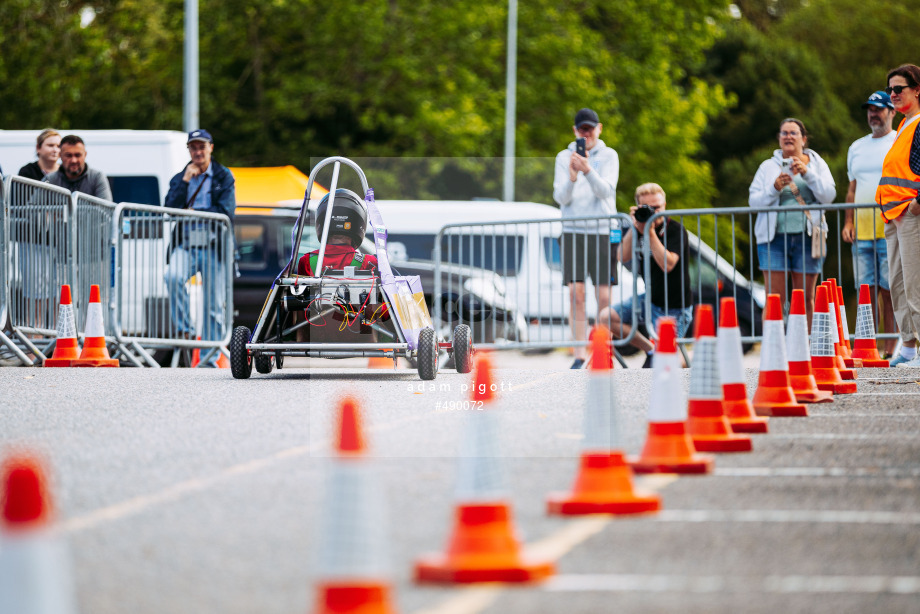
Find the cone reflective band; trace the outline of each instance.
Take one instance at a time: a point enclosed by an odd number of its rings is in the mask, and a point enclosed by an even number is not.
[[[822,284],[826,288],[828,304],[828,311],[835,357],[835,363],[838,369],[840,376],[843,380],[851,380],[856,379],[856,373],[854,369],[846,367],[841,347],[841,339],[842,333],[838,322],[839,311],[836,307],[835,296],[836,294],[832,280],[828,280]]]
[[[735,302],[732,297],[721,298],[719,327],[717,334],[717,350],[721,383],[723,394],[722,406],[734,432],[764,433],[768,431],[768,418],[757,416],[747,394],[746,380],[744,371],[741,333],[738,323]]]
[[[761,358],[758,385],[753,398],[753,405],[758,415],[791,417],[803,417],[808,415],[805,406],[796,401],[794,393],[791,387],[785,349],[785,338],[782,317],[782,309],[779,294],[769,294],[767,300],[763,323],[763,341],[761,347]]]
[[[875,326],[872,308],[871,290],[869,285],[863,283],[860,287],[854,346],[852,354],[854,358],[858,358],[862,360],[864,366],[886,368],[890,366],[889,361],[882,359],[878,352],[875,330]]]
[[[837,359],[834,349],[834,335],[828,299],[828,289],[824,284],[817,286],[811,333],[811,361],[812,371],[819,389],[837,394],[847,394],[856,392],[856,382],[846,382],[842,379],[837,366]]]
[[[804,290],[796,288],[793,292],[786,336],[790,382],[797,401],[806,403],[833,402],[832,393],[820,390],[812,372],[805,306]]]
[[[707,473],[713,471],[713,460],[711,456],[698,454],[686,428],[687,412],[682,387],[680,361],[677,354],[676,337],[676,324],[673,318],[663,317],[658,319],[658,341],[653,360],[652,384],[649,403],[647,440],[638,459],[630,460],[635,473]]]
[[[584,437],[579,469],[572,491],[568,493],[555,493],[548,496],[547,507],[548,513],[562,515],[605,514],[635,514],[653,512],[660,509],[660,497],[652,493],[635,492],[633,484],[633,472],[624,459],[617,421],[619,408],[614,383],[612,357],[609,344],[610,332],[605,326],[597,326],[591,335],[592,355],[584,417]]]
[[[314,612],[322,614],[390,614],[396,611],[391,607],[387,563],[385,508],[381,482],[368,465],[365,456],[366,449],[357,401],[346,399],[339,403],[337,429],[335,443],[336,457],[331,459],[326,478],[318,547],[318,585]]]
[[[840,321],[840,325],[843,331],[842,348],[845,353],[844,360],[846,367],[859,368],[864,366],[861,359],[853,357],[849,337],[849,329],[842,287],[836,286],[838,310]]]
[[[690,387],[688,407],[688,429],[696,449],[705,452],[751,452],[752,444],[750,437],[734,433],[723,411],[721,386],[712,307],[706,304],[697,306],[695,320],[693,361],[691,366]]]
[[[512,507],[501,478],[500,457],[497,425],[491,424],[499,417],[493,403],[491,388],[491,364],[485,353],[477,353],[474,366],[473,401],[483,401],[482,411],[469,412],[465,440],[461,454],[457,503],[455,507],[454,523],[445,553],[425,555],[415,563],[414,577],[419,582],[458,583],[491,582],[530,582],[542,580],[555,573],[552,561],[531,559],[523,554],[514,526]],[[488,422],[477,421],[485,417],[489,418]]]
[[[110,357],[106,345],[103,318],[103,314],[100,296],[99,286],[94,284],[90,290],[90,299],[87,311],[86,324],[84,328],[84,346],[79,358],[73,361],[72,366],[77,367],[119,367],[119,361]]]
[[[55,533],[49,528],[54,517],[44,469],[35,458],[19,453],[5,460],[0,471],[2,482],[2,495],[3,514],[0,520],[0,612],[22,614],[75,614],[77,610],[68,549],[60,534]]]
[[[59,311],[57,321],[57,338],[53,355],[44,361],[43,367],[70,367],[75,359],[79,358],[79,345],[77,341],[75,317],[72,302],[70,286],[65,284],[61,288]]]

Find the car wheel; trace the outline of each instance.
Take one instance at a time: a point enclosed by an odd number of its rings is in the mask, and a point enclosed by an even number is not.
[[[433,380],[436,376],[438,368],[438,352],[437,343],[434,330],[430,328],[426,328],[420,331],[418,339],[418,372],[421,380]]]
[[[472,360],[473,348],[471,338],[471,329],[465,325],[459,325],[454,328],[452,347],[454,363],[456,369],[458,373],[469,373],[472,369]]]
[[[252,359],[246,349],[246,345],[249,341],[252,332],[245,326],[239,326],[234,329],[232,335],[229,346],[231,369],[232,376],[236,379],[246,379],[250,377],[252,369]]]
[[[273,369],[273,355],[263,353],[255,357],[255,367],[258,373],[263,374],[270,374]]]

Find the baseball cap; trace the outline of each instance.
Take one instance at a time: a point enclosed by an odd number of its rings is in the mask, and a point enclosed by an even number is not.
[[[209,132],[202,129],[191,131],[188,135],[188,139],[187,143],[190,143],[194,141],[203,141],[213,143],[213,139]]]
[[[600,123],[597,113],[589,108],[582,108],[576,113],[575,117],[574,126],[579,127],[586,124],[593,127]]]
[[[876,91],[869,97],[867,102],[862,105],[862,109],[866,109],[869,105],[874,106],[892,109],[895,109],[889,95],[883,91]]]

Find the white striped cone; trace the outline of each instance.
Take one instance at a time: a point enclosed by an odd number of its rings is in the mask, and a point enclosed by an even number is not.
[[[862,360],[853,357],[849,339],[850,331],[848,324],[845,306],[844,304],[842,288],[837,287],[838,308],[839,320],[843,333],[841,341],[841,349],[845,366],[849,368],[856,368],[863,367]]]
[[[659,319],[658,344],[653,360],[652,388],[650,392],[648,418],[648,436],[639,458],[630,461],[636,473],[710,473],[713,468],[712,456],[698,454],[687,430],[687,408],[681,380],[681,367],[676,348],[676,325],[673,319],[664,317]]]
[[[583,451],[588,452],[608,453],[614,450],[623,450],[623,442],[619,431],[616,415],[619,406],[612,369],[602,371],[590,370],[587,388],[587,402],[585,408],[583,422]]]
[[[57,338],[54,352],[51,358],[46,359],[43,364],[44,367],[71,367],[73,361],[78,358],[80,349],[77,339],[77,333],[70,286],[65,284],[61,286],[61,291],[57,324]]]
[[[841,394],[852,393],[856,391],[856,382],[844,382],[837,365],[837,357],[833,340],[836,336],[836,327],[833,321],[833,312],[832,305],[828,300],[828,290],[826,286],[820,284],[816,290],[816,295],[811,334],[811,367],[819,390]]]
[[[75,594],[68,548],[61,535],[53,532],[49,527],[51,520],[51,500],[45,484],[45,473],[34,459],[23,456],[8,458],[3,467],[3,515],[0,526],[0,612],[20,614],[73,614],[77,612]]]
[[[809,338],[805,308],[804,291],[796,288],[793,293],[791,310],[788,319],[786,342],[788,353],[790,383],[797,401],[806,403],[829,402],[833,401],[832,395],[819,389],[811,368],[811,356],[809,350]]]
[[[761,358],[758,385],[752,403],[758,415],[775,416],[807,416],[807,409],[796,401],[789,376],[785,347],[785,339],[779,294],[769,294],[767,300],[767,305],[764,313],[763,328],[764,337],[761,347]]]
[[[738,324],[735,303],[733,297],[726,297],[721,300],[720,319],[717,334],[717,352],[723,396],[722,404],[723,410],[735,432],[764,433],[768,432],[768,418],[757,416],[748,396],[743,361],[742,335]]]
[[[711,306],[704,304],[697,307],[695,319],[696,324],[694,350],[691,371],[688,410],[688,428],[696,450],[708,452],[746,452],[752,449],[751,439],[747,436],[735,434],[724,412],[722,404],[723,397],[716,344],[714,320]]]
[[[365,460],[366,449],[359,412],[355,401],[346,398],[339,406],[339,429],[336,441],[336,457],[332,458],[326,476],[324,499],[318,537],[318,586],[315,609],[317,613],[391,614],[387,547],[385,510],[382,483]]]
[[[79,359],[73,361],[72,366],[77,367],[119,367],[119,361],[111,358],[106,347],[105,332],[103,322],[103,312],[100,297],[99,286],[94,284],[91,288],[86,320],[86,325],[84,329],[84,346]]]
[[[886,368],[890,366],[889,361],[883,360],[879,354],[877,346],[874,320],[871,302],[871,290],[867,284],[862,284],[860,288],[859,301],[857,309],[857,315],[855,339],[852,354],[853,358],[861,359],[865,367]]]
[[[840,332],[838,325],[839,312],[834,301],[829,296],[828,301],[828,309],[831,331],[831,336],[834,347],[835,359],[841,378],[845,380],[852,380],[856,378],[855,370],[846,368],[845,362],[840,347],[842,342]],[[833,292],[833,286],[826,281],[827,289],[829,295]]]

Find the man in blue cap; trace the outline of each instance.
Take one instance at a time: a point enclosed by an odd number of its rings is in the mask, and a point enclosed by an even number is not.
[[[219,226],[212,221],[200,221],[182,216],[172,234],[165,278],[170,297],[170,313],[173,333],[179,338],[194,338],[190,319],[189,296],[184,284],[199,271],[202,277],[203,320],[199,325],[198,333],[202,340],[220,340],[225,332],[223,324],[227,308],[227,288],[229,272],[225,259],[233,254],[232,230],[229,237],[222,234]],[[188,165],[171,179],[165,202],[165,207],[228,215],[232,223],[235,210],[235,180],[229,169],[212,160],[213,139],[207,130],[200,129],[189,132],[187,144],[191,159]],[[219,356],[218,352],[213,352],[200,366],[216,367]]]
[[[883,332],[892,333],[896,330],[888,277],[887,247],[884,230],[885,224],[877,207],[846,211],[845,223],[841,232],[843,240],[852,244],[854,275],[857,289],[863,284],[869,285],[873,294],[872,306],[875,325],[879,325],[879,310],[883,315]],[[892,130],[892,122],[896,112],[889,95],[882,91],[875,91],[861,107],[867,111],[868,124],[872,132],[852,143],[848,151],[847,162],[849,186],[845,202],[859,204],[874,203],[876,190],[882,173],[882,164],[896,137],[896,132]],[[891,355],[896,345],[896,339],[885,339],[885,355]]]

